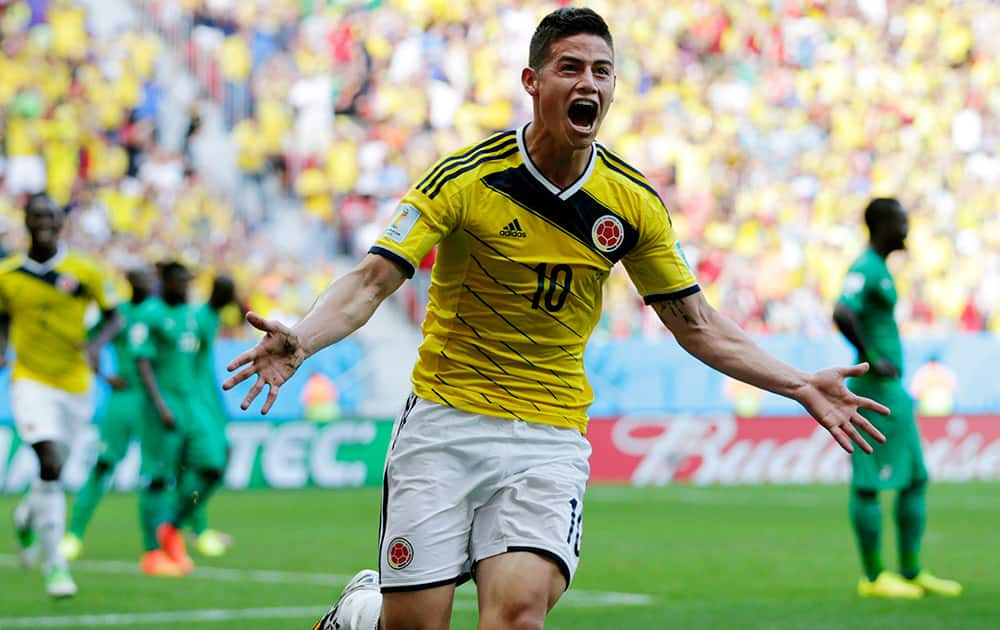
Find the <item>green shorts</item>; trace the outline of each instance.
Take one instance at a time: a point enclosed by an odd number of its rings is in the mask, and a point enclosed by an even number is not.
[[[171,432],[165,429],[157,413],[144,422],[142,436],[142,456],[141,475],[147,479],[175,479],[178,472],[187,468],[202,470],[224,469],[226,461],[226,449],[225,436],[214,428],[215,421],[198,396],[183,396],[164,393],[164,400],[174,415],[176,427]]]
[[[222,400],[214,385],[210,387],[203,389],[202,394],[204,398],[204,406],[212,421],[213,430],[220,432],[222,440],[225,440],[225,432],[229,419]]]
[[[863,377],[850,380],[848,386],[851,391],[860,396],[870,398],[889,407],[891,415],[885,416],[865,410],[859,411],[886,436],[886,444],[879,444],[869,440],[875,450],[870,456],[857,448],[852,455],[852,487],[865,490],[879,490],[902,489],[915,483],[926,482],[928,475],[923,456],[919,433],[914,414],[914,402],[899,380],[879,377]]]
[[[99,450],[99,459],[113,466],[123,459],[127,453],[131,440],[139,437],[145,417],[155,413],[144,390],[132,387],[119,391],[112,390],[108,397],[105,409],[98,423],[100,441]]]

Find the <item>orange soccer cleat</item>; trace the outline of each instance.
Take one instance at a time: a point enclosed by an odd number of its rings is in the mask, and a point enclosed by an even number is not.
[[[140,560],[140,568],[143,574],[150,576],[167,577],[182,577],[185,573],[161,548],[145,552]]]
[[[181,570],[185,574],[190,573],[194,568],[194,564],[187,552],[182,533],[175,527],[171,524],[165,523],[158,527],[156,533],[158,542],[161,548],[166,554]]]

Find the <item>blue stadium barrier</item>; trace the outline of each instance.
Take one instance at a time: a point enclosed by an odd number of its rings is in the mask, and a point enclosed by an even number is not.
[[[595,391],[595,402],[589,413],[595,417],[635,413],[715,413],[731,411],[732,405],[723,394],[724,377],[687,354],[671,337],[660,340],[630,339],[591,344],[585,358],[587,371]],[[904,342],[904,382],[908,385],[916,370],[933,356],[956,373],[955,412],[971,414],[1000,412],[1000,389],[996,383],[996,376],[1000,371],[1000,336],[987,333],[908,338]],[[812,338],[795,335],[770,335],[757,338],[757,342],[768,351],[800,369],[811,371],[837,365],[850,365],[855,359],[854,353],[841,337],[834,335]],[[801,413],[798,404],[767,392],[761,401],[760,415],[784,415]]]
[[[723,394],[724,377],[691,357],[670,338],[655,341],[636,339],[592,342],[585,356],[586,368],[595,393],[595,402],[589,413],[595,417],[645,413],[717,413],[730,411],[733,407]],[[971,414],[1000,413],[1000,389],[996,383],[996,375],[1000,373],[1000,336],[988,334],[955,334],[945,336],[906,339],[904,379],[907,384],[915,371],[933,355],[956,373],[955,413]],[[301,419],[304,415],[302,392],[310,373],[319,372],[330,378],[338,389],[340,412],[346,416],[357,415],[370,372],[364,364],[364,349],[359,342],[349,339],[307,360],[296,377],[282,388],[282,394],[269,415],[277,420]],[[847,365],[854,361],[853,353],[839,336],[812,338],[793,335],[774,335],[758,338],[758,343],[768,351],[803,370],[812,370],[835,365]],[[215,364],[218,381],[226,377],[225,364],[253,344],[247,341],[220,340],[215,347]],[[262,395],[248,413],[239,411],[239,404],[251,384],[247,382],[223,395],[225,406],[234,419],[254,420],[264,399]],[[761,401],[760,415],[784,415],[801,413],[797,404],[775,395],[765,394]],[[0,372],[0,423],[9,423],[8,371]],[[98,406],[104,401],[106,386],[99,385]],[[104,356],[109,370],[113,368],[110,356]]]
[[[339,393],[338,404],[343,415],[357,415],[362,398],[364,370],[360,369],[364,354],[362,344],[349,338],[334,347],[311,357],[304,363],[296,377],[284,386],[280,396],[268,416],[276,420],[299,420],[305,415],[302,399],[303,390],[310,374],[321,372],[333,382]],[[233,419],[255,420],[259,418],[259,411],[264,399],[263,394],[247,412],[242,412],[238,406],[252,385],[253,378],[228,392],[220,392],[225,407]],[[228,375],[225,366],[240,353],[252,346],[254,342],[224,339],[216,342],[214,350],[214,358],[217,381],[221,383]],[[0,424],[12,423],[9,401],[9,367],[0,371]],[[96,413],[100,414],[109,389],[105,383],[98,382],[96,394]],[[102,355],[102,368],[108,373],[114,373],[114,361],[109,350]]]

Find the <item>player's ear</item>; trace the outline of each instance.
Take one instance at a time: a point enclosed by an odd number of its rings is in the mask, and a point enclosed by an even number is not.
[[[530,67],[525,67],[522,71],[521,78],[522,84],[526,92],[533,97],[537,95],[538,87],[538,77],[536,71]]]

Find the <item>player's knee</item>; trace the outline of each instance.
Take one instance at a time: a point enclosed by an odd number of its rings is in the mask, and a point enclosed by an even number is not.
[[[211,485],[215,485],[221,482],[223,477],[224,471],[219,468],[213,468],[209,469],[204,469],[198,472],[206,484]]]
[[[39,475],[42,481],[58,481],[61,475],[62,468],[63,464],[61,455],[58,447],[54,442],[48,441],[43,441],[32,445],[38,458],[39,464]]]
[[[855,489],[854,492],[857,498],[861,500],[866,502],[877,501],[878,497],[878,493],[874,490],[864,489]]]
[[[479,630],[543,630],[547,607],[545,597],[527,597],[515,596],[506,599],[481,611]]]
[[[61,476],[62,465],[60,461],[56,460],[48,460],[40,463],[39,477],[44,481],[58,481]]]
[[[114,465],[110,462],[103,459],[98,459],[95,465],[95,474],[98,476],[105,476],[113,469]]]
[[[485,598],[482,602],[480,630],[498,630],[502,629],[531,630],[543,628],[546,615],[549,608],[550,593],[543,583],[533,584],[529,582],[518,585],[511,585],[500,593],[494,590],[494,594],[501,596]]]

